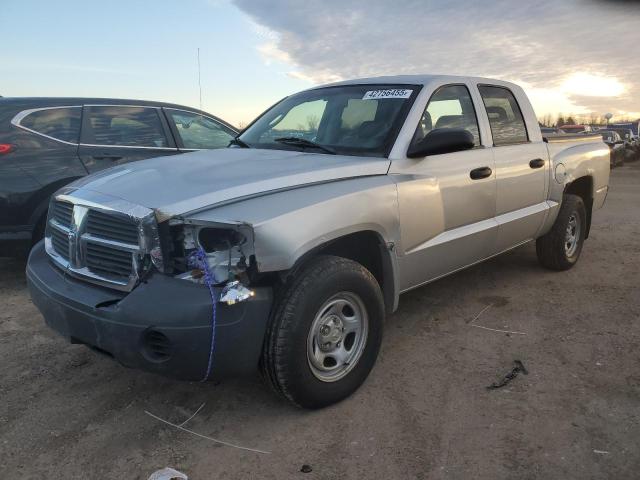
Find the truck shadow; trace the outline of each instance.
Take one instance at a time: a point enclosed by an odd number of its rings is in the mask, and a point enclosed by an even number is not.
[[[401,295],[399,308],[387,321],[391,324],[402,321],[404,317],[433,306],[445,306],[460,305],[472,298],[477,298],[491,290],[489,297],[495,297],[493,303],[501,303],[500,285],[518,282],[520,278],[529,274],[539,274],[544,271],[537,261],[534,241],[513,250],[420,287]]]

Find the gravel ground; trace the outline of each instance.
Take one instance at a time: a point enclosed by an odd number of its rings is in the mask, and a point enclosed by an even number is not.
[[[124,368],[81,346],[68,344],[44,327],[41,316],[29,300],[22,262],[0,258],[0,470],[4,479],[146,479],[155,470],[169,465],[188,474],[190,479],[237,478],[529,479],[631,479],[640,476],[640,375],[638,359],[640,333],[640,164],[615,169],[606,208],[596,213],[592,232],[578,265],[569,272],[553,273],[539,268],[532,244],[402,296],[399,311],[388,320],[381,356],[369,379],[354,396],[337,405],[314,413],[293,408],[270,394],[257,377],[220,384],[181,383]],[[259,454],[222,446],[166,425],[145,414],[145,410],[179,424],[204,404],[186,427],[203,434],[272,453]],[[530,370],[497,391],[484,388],[509,372],[517,358]],[[508,334],[478,328],[474,325],[524,333]],[[303,463],[311,466],[312,473],[300,473]]]

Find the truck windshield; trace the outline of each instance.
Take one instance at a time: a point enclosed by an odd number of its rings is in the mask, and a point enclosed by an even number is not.
[[[286,98],[267,111],[243,132],[239,138],[247,146],[255,148],[308,151],[318,153],[383,157],[387,156],[410,108],[421,87],[416,85],[369,84],[327,87],[302,92]]]

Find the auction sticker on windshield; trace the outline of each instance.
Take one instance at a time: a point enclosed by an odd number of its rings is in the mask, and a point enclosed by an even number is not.
[[[364,100],[373,99],[379,99],[402,98],[409,98],[414,90],[406,89],[383,89],[381,90],[377,90],[367,91],[364,95],[362,99]]]

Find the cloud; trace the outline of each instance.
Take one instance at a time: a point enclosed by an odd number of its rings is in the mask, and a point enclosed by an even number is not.
[[[640,111],[640,63],[637,59],[637,47],[640,43],[640,5],[630,2],[610,2],[583,0],[544,0],[536,2],[453,0],[446,1],[414,0],[260,0],[234,0],[235,4],[256,23],[274,34],[260,49],[265,57],[285,62],[293,68],[289,75],[319,83],[341,78],[354,78],[389,74],[442,73],[490,76],[524,83],[539,94],[546,92],[564,107],[573,109],[574,113],[612,109]],[[538,101],[536,107],[545,111],[558,111],[551,102]]]
[[[264,43],[258,46],[258,51],[261,53],[267,64],[271,64],[271,61],[276,61],[286,63],[292,63],[292,60],[289,54],[285,51],[281,50],[278,46],[277,42],[272,41],[270,42]]]

